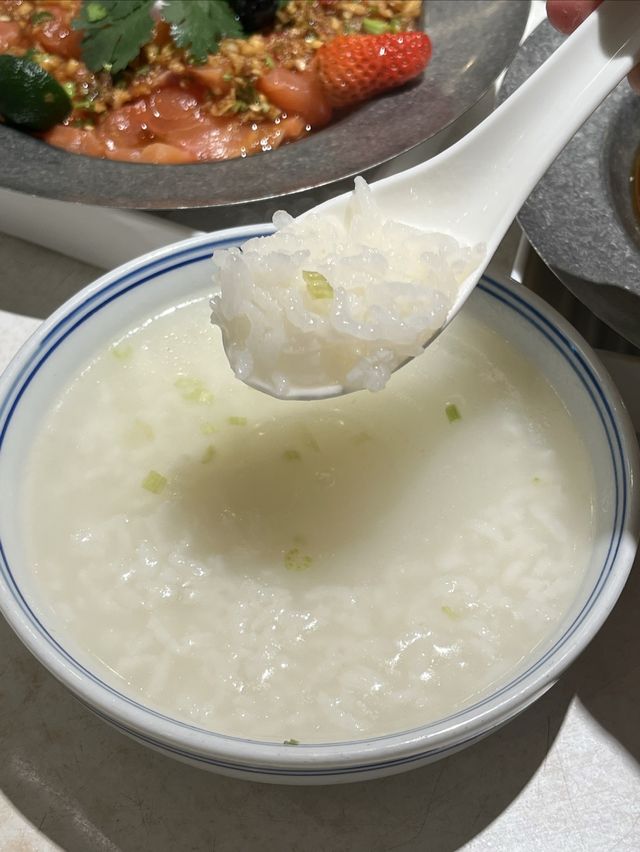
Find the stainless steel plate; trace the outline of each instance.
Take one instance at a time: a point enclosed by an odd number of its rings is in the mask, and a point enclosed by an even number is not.
[[[555,161],[521,209],[518,219],[530,242],[545,262],[567,287],[597,316],[633,344],[640,347],[640,224],[633,206],[631,177],[636,153],[640,144],[640,99],[624,81],[597,110]],[[501,99],[507,98],[560,44],[564,38],[546,22],[538,27],[522,46],[509,70],[500,93]]]
[[[425,4],[425,27],[433,41],[433,60],[420,82],[365,104],[331,126],[303,140],[277,150],[248,158],[220,162],[169,166],[122,163],[90,158],[56,149],[32,137],[0,125],[0,186],[50,198],[109,206],[145,209],[169,209],[225,206],[286,195],[321,186],[366,171],[431,138],[475,104],[514,56],[529,14],[529,0],[429,0]]]

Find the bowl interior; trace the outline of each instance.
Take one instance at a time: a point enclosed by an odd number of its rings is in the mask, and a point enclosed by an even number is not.
[[[149,730],[160,719],[176,741],[197,734],[202,747],[202,731],[148,710],[101,681],[83,666],[81,649],[57,644],[56,625],[47,623],[39,615],[37,580],[26,561],[21,503],[23,473],[32,440],[46,412],[73,375],[100,349],[133,323],[187,298],[211,291],[211,251],[242,240],[232,234],[226,238],[204,236],[156,253],[113,272],[75,297],[51,318],[26,346],[0,382],[0,579],[5,591],[2,607],[12,626],[38,657],[85,700],[108,716]],[[531,700],[584,647],[611,608],[625,581],[637,535],[631,503],[630,485],[635,462],[624,413],[610,383],[576,342],[568,327],[532,296],[524,296],[515,289],[485,277],[465,308],[522,352],[547,378],[569,411],[592,460],[597,499],[593,509],[594,542],[590,560],[574,604],[544,645],[535,649],[508,681],[498,685],[491,694],[445,720],[417,730],[425,737],[438,736],[453,724],[466,725],[482,717]],[[269,231],[262,227],[243,231],[242,238]],[[345,756],[359,743],[340,744]],[[385,739],[406,742],[406,732]],[[270,742],[259,745],[266,750],[281,748]]]

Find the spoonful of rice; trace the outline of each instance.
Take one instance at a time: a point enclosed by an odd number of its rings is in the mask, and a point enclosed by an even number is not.
[[[362,389],[381,390],[395,370],[422,352],[454,318],[474,288],[519,208],[558,154],[602,100],[623,79],[640,57],[640,0],[606,0],[516,92],[464,138],[431,160],[368,186],[361,177],[356,179],[355,192],[338,196],[296,219],[281,211],[274,216],[275,233],[214,254],[216,294],[212,300],[212,321],[221,327],[224,347],[232,369],[242,381],[271,395],[288,399],[320,399]]]

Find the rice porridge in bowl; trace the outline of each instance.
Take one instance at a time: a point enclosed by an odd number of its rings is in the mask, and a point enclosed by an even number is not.
[[[68,388],[45,423],[27,469],[25,522],[32,531],[29,555],[51,616],[83,650],[86,664],[161,711],[230,735],[309,742],[376,736],[430,722],[461,708],[508,673],[541,642],[569,605],[582,578],[590,547],[593,488],[590,460],[565,410],[543,379],[507,345],[465,316],[420,365],[405,367],[388,393],[321,402],[283,403],[245,387],[230,375],[209,325],[206,298],[169,311],[102,350]],[[63,478],[52,476],[61,458],[75,459]]]
[[[635,463],[626,416],[587,355],[539,304],[489,280],[430,351],[395,374],[384,391],[304,403],[272,399],[237,381],[227,363],[218,332],[209,325],[210,251],[257,233],[245,229],[239,234],[201,237],[156,253],[103,278],[58,311],[5,376],[0,397],[0,527],[4,613],[21,637],[48,667],[101,715],[141,741],[198,765],[265,780],[333,781],[383,774],[433,759],[482,735],[534,700],[586,644],[613,605],[631,563],[636,539],[630,471]]]

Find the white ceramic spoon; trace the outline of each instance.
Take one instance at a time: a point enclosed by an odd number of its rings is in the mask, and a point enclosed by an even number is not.
[[[514,217],[540,178],[588,117],[640,59],[640,0],[606,0],[554,53],[529,79],[485,120],[450,148],[424,163],[370,185],[375,199],[385,216],[427,231],[447,232],[463,244],[485,243],[487,253],[481,265],[462,283],[443,328],[455,317],[479,280]],[[316,399],[341,395],[347,391],[340,385],[292,390],[287,398]],[[342,194],[308,212],[343,217],[351,193]],[[272,390],[252,378],[251,385],[272,394]],[[425,347],[438,335],[442,328],[424,343]]]

